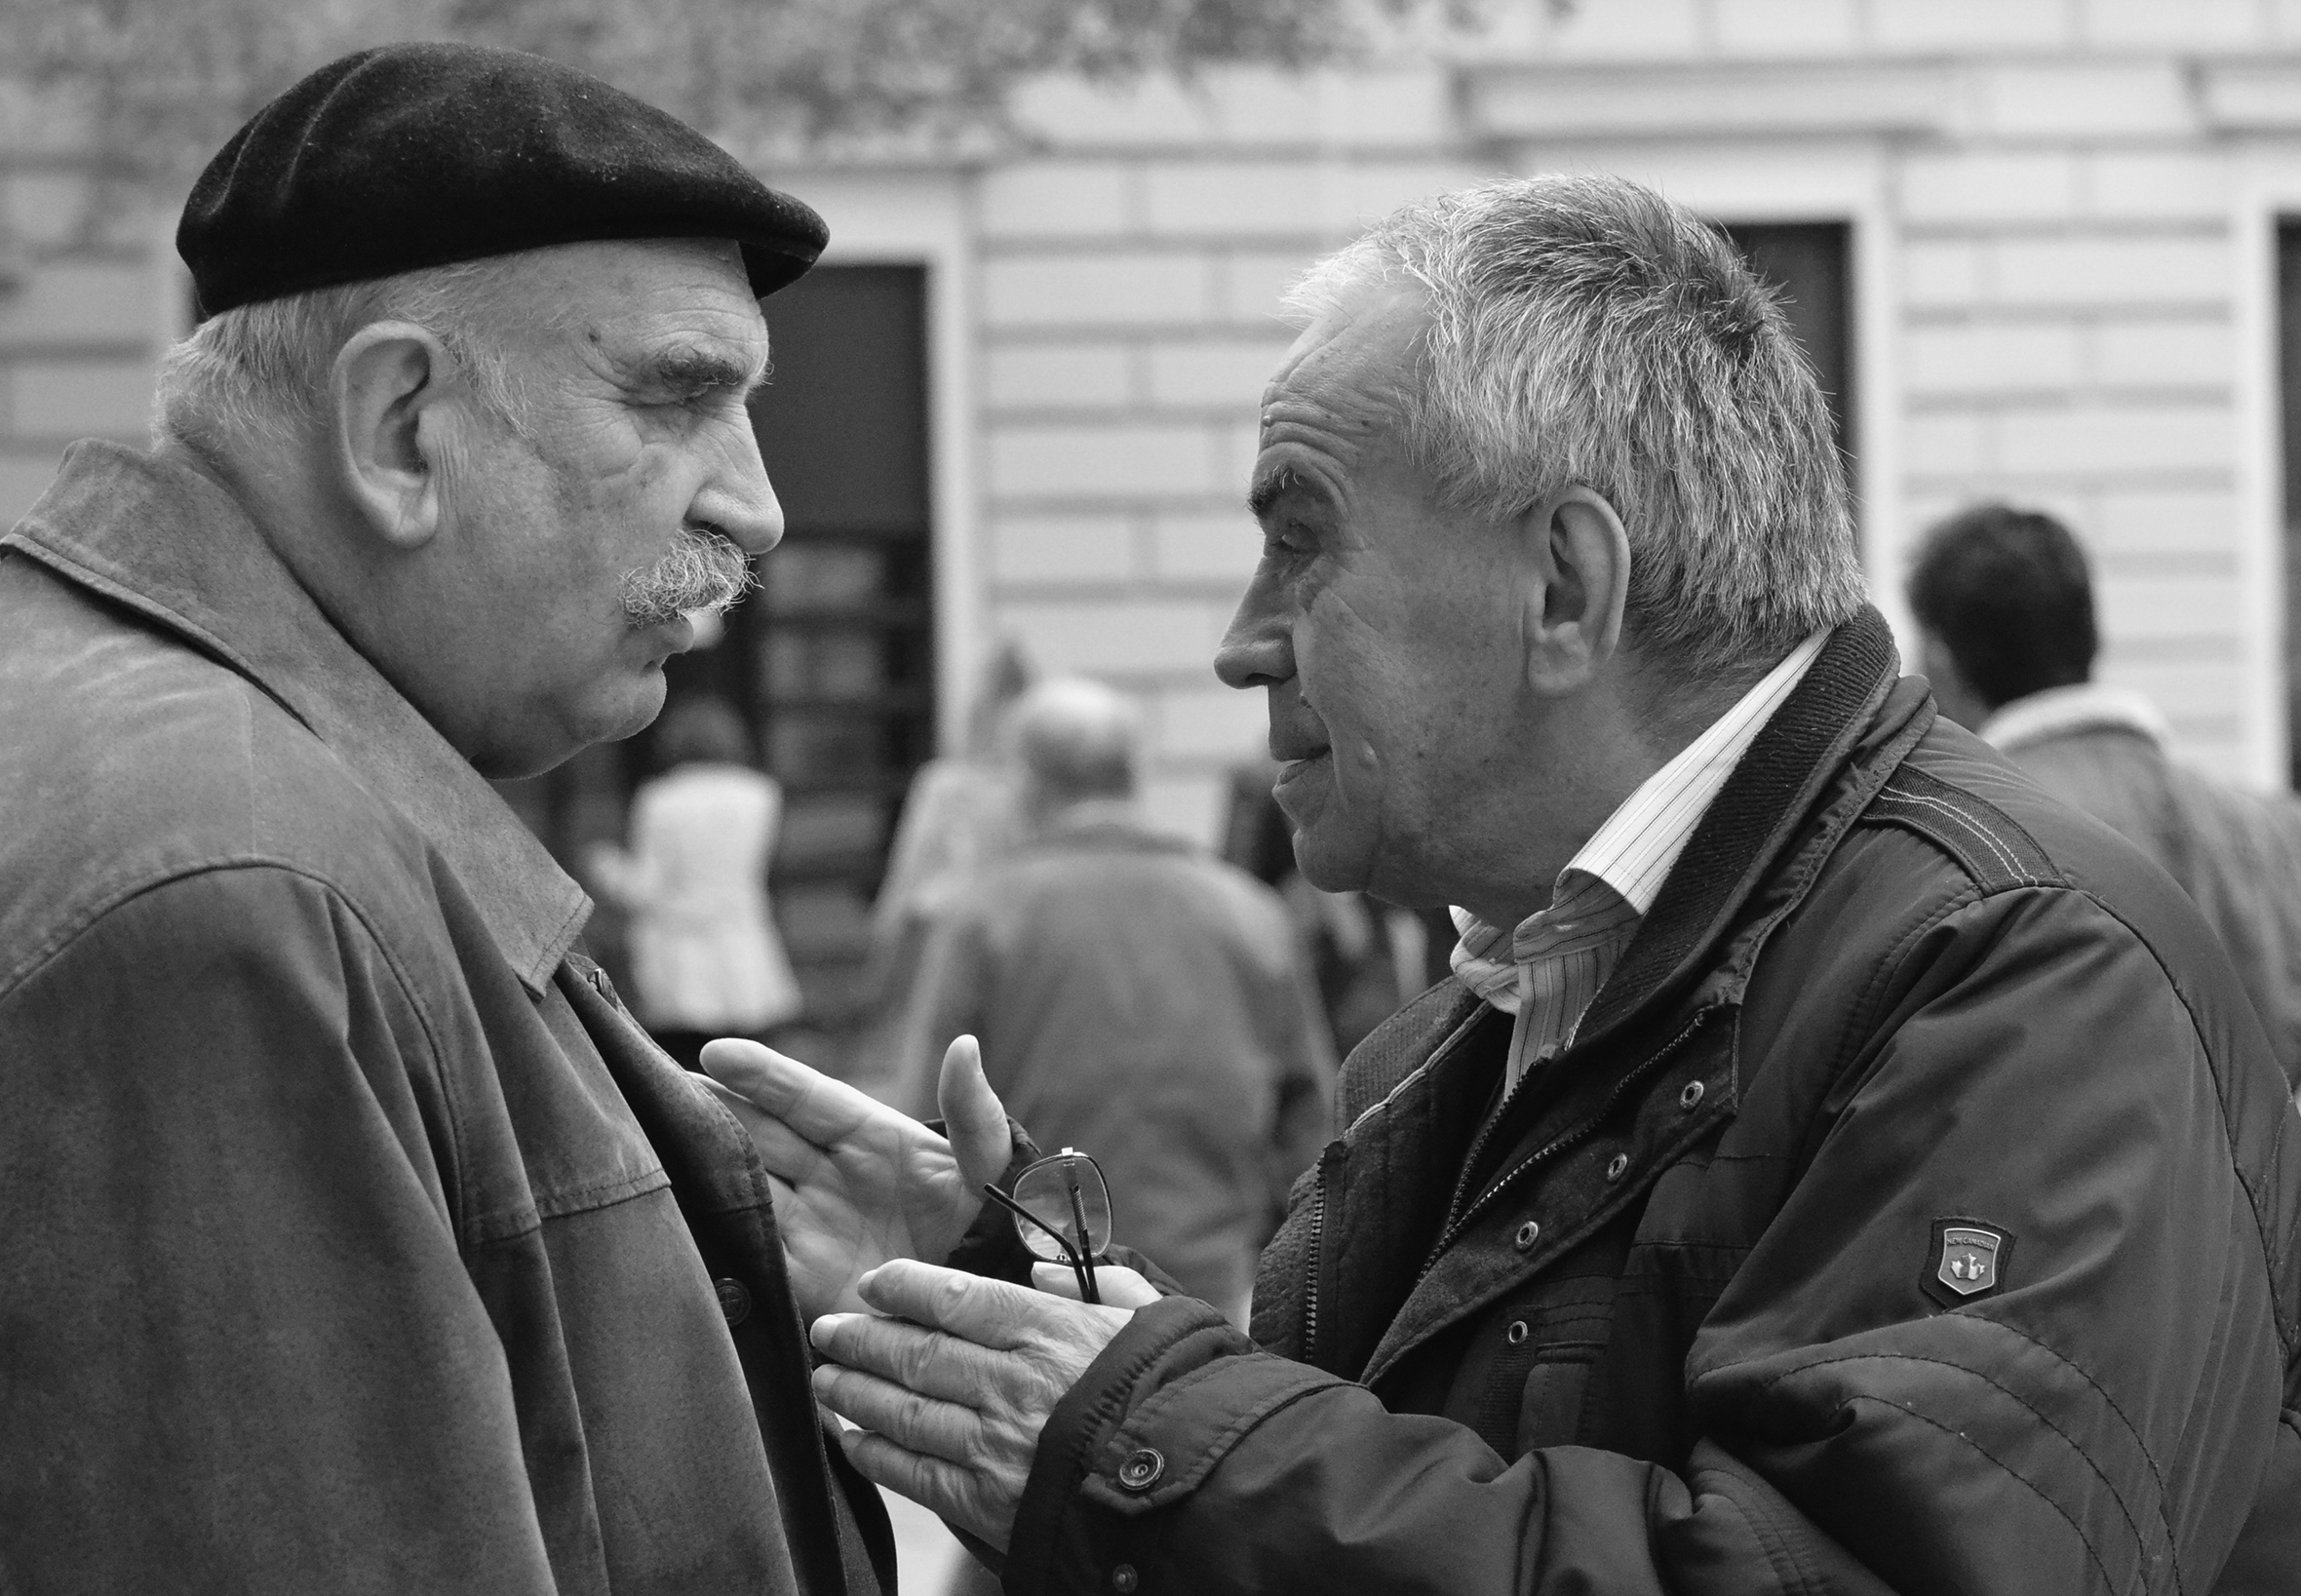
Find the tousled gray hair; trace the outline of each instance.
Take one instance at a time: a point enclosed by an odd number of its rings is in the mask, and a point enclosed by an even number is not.
[[[1308,273],[1288,295],[1288,309],[1306,323],[1347,311],[1369,288],[1406,283],[1421,289],[1429,313],[1407,404],[1405,448],[1450,507],[1503,519],[1578,483],[1603,494],[1623,520],[1633,559],[1624,619],[1635,646],[1683,668],[1741,671],[1773,663],[1813,630],[1845,621],[1866,601],[1843,473],[1824,399],[1774,298],[1720,234],[1648,188],[1607,176],[1541,176],[1495,182],[1407,205]]]
[[[488,414],[519,431],[526,406],[500,339],[510,318],[536,319],[533,296],[519,294],[520,256],[510,255],[461,262],[289,295],[227,310],[207,320],[164,355],[159,368],[152,429],[155,448],[176,444],[209,455],[230,448],[237,439],[276,448],[290,446],[322,417],[332,365],[344,342],[361,328],[381,321],[405,321],[424,327],[438,336]]]

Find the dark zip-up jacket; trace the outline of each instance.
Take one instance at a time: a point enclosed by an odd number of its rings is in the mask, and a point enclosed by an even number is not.
[[[1344,1070],[1340,1135],[1302,1182],[1260,1271],[1252,1343],[1179,1298],[1145,1308],[1070,1392],[1043,1433],[1005,1565],[1011,1592],[1402,1593],[2255,1592],[2301,1590],[2301,1126],[2235,977],[2180,890],[2108,831],[2047,798],[1982,745],[1936,717],[1923,681],[1899,680],[1884,625],[1869,611],[1840,629],[1724,788],[1568,1050],[1497,1107],[1509,1021],[1452,985],[1432,990],[1359,1047]]]

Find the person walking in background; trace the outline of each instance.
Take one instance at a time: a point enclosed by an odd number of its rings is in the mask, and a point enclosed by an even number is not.
[[[765,880],[783,807],[780,786],[754,766],[742,718],[723,700],[707,696],[682,700],[666,714],[656,744],[665,770],[642,786],[633,800],[631,851],[602,844],[587,859],[602,895],[631,915],[630,953],[641,1017],[659,1043],[684,1066],[695,1069],[703,1042],[722,1034],[759,1037],[800,1013],[801,993],[769,909]]]
[[[1989,742],[2054,797],[2102,822],[2136,845],[2181,885],[2220,936],[2289,1081],[2301,1085],[2301,807],[2288,795],[2259,796],[2227,787],[2168,758],[2169,726],[2156,707],[2138,692],[2091,680],[2098,637],[2089,566],[2074,535],[2051,515],[1983,503],[1934,526],[1921,544],[1907,590],[1922,632],[1922,666],[1943,714]]]
[[[1013,730],[1024,842],[928,904],[924,955],[913,998],[903,1107],[930,1111],[944,1048],[962,1032],[978,1035],[991,1083],[1043,1147],[1072,1146],[1097,1157],[1120,1200],[1118,1239],[1154,1257],[1189,1291],[1242,1322],[1258,1251],[1282,1216],[1288,1186],[1324,1143],[1333,1058],[1283,905],[1270,889],[1187,841],[1152,831],[1135,800],[1139,718],[1121,695],[1094,681],[1058,678],[1031,690],[1016,707]]]

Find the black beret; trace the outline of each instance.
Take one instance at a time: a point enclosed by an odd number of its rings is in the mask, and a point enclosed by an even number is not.
[[[426,42],[354,53],[308,75],[256,113],[213,159],[194,186],[177,231],[177,250],[190,268],[202,316],[273,297],[528,249],[589,241],[665,238],[721,238],[739,244],[754,293],[767,295],[810,268],[828,241],[824,221],[805,204],[767,187],[720,147],[676,118],[583,72],[517,51]]]

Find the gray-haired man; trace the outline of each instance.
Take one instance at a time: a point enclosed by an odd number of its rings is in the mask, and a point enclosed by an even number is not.
[[[1253,493],[1264,558],[1217,661],[1225,681],[1265,691],[1299,859],[1317,884],[1461,907],[1457,973],[1365,1041],[1345,1066],[1337,1131],[1262,1261],[1250,1342],[1187,1299],[1101,1308],[902,1262],[862,1281],[863,1313],[819,1322],[817,1391],[865,1429],[845,1439],[858,1463],[1001,1547],[1014,1593],[2292,1590],[2301,1577],[2295,1114],[2231,972],[2181,894],[2116,838],[2052,803],[1935,712],[1862,599],[1844,489],[1820,397],[1775,308],[1715,233],[1644,190],[1593,177],[1512,182],[1408,207],[1314,273],[1297,299],[1310,325],[1267,394]],[[838,1143],[796,1103],[791,1128]]]

